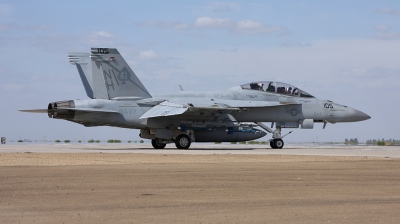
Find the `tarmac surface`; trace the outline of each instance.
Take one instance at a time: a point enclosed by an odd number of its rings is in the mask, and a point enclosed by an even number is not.
[[[12,144],[0,146],[0,223],[244,223],[400,223],[400,147],[354,146],[287,146],[279,151],[264,145],[193,144],[190,150],[176,150],[172,146],[165,150],[154,150],[147,144]]]
[[[162,150],[153,149],[150,143],[136,144],[123,144],[119,143],[113,144],[109,143],[99,144],[82,143],[68,144],[35,144],[23,143],[21,144],[16,144],[0,145],[0,153],[5,152],[24,152],[47,153],[115,153],[164,154],[188,154],[192,155],[197,154],[224,154],[269,155],[273,154],[280,155],[309,155],[332,156],[359,156],[382,157],[400,158],[400,146],[383,147],[381,146],[356,146],[334,145],[285,145],[283,149],[271,149],[269,145],[213,144],[194,144],[187,150],[177,150],[174,144],[168,144],[166,148]]]

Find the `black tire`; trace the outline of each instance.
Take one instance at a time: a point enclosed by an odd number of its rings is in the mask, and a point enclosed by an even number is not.
[[[274,144],[275,148],[280,149],[282,149],[284,145],[284,143],[282,139],[274,139]]]
[[[190,147],[191,141],[189,137],[190,136],[188,136],[184,134],[177,136],[177,138],[175,140],[175,144],[178,149],[188,149]]]
[[[274,149],[275,149],[274,140],[271,140],[270,143],[270,147]]]
[[[154,148],[155,149],[164,149],[166,145],[166,144],[160,142],[160,139],[156,138],[157,139],[154,139],[151,141],[152,145]]]

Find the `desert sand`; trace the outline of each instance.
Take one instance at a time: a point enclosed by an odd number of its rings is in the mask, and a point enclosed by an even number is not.
[[[269,154],[262,155],[244,154],[172,154],[161,151],[157,153],[57,153],[35,152],[0,152],[0,223],[244,223],[400,223],[400,162],[399,158],[360,156],[277,155]]]

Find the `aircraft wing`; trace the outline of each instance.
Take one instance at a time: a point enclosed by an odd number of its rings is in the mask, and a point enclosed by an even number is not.
[[[230,112],[237,111],[249,110],[250,108],[261,107],[266,107],[287,105],[287,103],[283,104],[278,102],[264,101],[251,101],[229,100],[202,99],[196,98],[188,98],[184,99],[180,98],[178,99],[174,99],[166,100],[158,104],[153,107],[140,117],[140,119],[178,115],[189,113],[192,114],[199,114],[203,112],[219,112],[229,114]]]
[[[185,112],[189,109],[188,106],[185,106],[181,104],[172,103],[165,101],[153,107],[140,117],[140,119],[155,117],[168,116],[183,114]]]
[[[226,105],[212,105],[208,106],[206,105],[194,106],[194,105],[190,103],[185,105],[183,104],[173,103],[166,101],[165,101],[155,106],[148,111],[139,118],[141,119],[155,117],[157,117],[179,115],[189,111],[192,112],[204,111],[205,110],[210,112],[215,111],[222,111],[226,112],[235,111],[240,111],[244,109],[230,107]]]
[[[192,110],[194,109],[203,107],[203,109],[213,109],[222,110],[220,109],[232,110],[233,108],[240,109],[248,109],[256,107],[262,107],[281,106],[291,104],[296,104],[298,103],[290,102],[267,101],[260,101],[238,100],[230,100],[220,99],[188,98],[178,98],[176,99],[171,99],[167,101],[169,102],[182,105],[189,105],[193,107]]]

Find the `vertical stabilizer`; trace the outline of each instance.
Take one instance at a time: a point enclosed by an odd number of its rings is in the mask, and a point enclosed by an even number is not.
[[[99,71],[101,71],[103,80],[103,84],[106,87],[109,99],[118,98],[150,98],[151,96],[147,90],[120,54],[115,48],[91,48],[91,59],[95,62],[92,67],[93,77],[93,81],[95,85],[95,76],[99,76]]]
[[[93,87],[94,94],[97,99],[109,99],[109,97],[105,83],[104,77],[102,72],[101,63],[101,62],[96,60],[96,58],[92,58],[92,55],[91,57],[92,63],[91,67],[92,71],[92,77]]]
[[[89,57],[90,55],[89,53],[77,52],[68,52],[68,59],[71,64],[76,66],[78,70],[81,80],[86,92],[87,96],[93,99],[94,98],[92,79],[92,71],[91,62]]]

